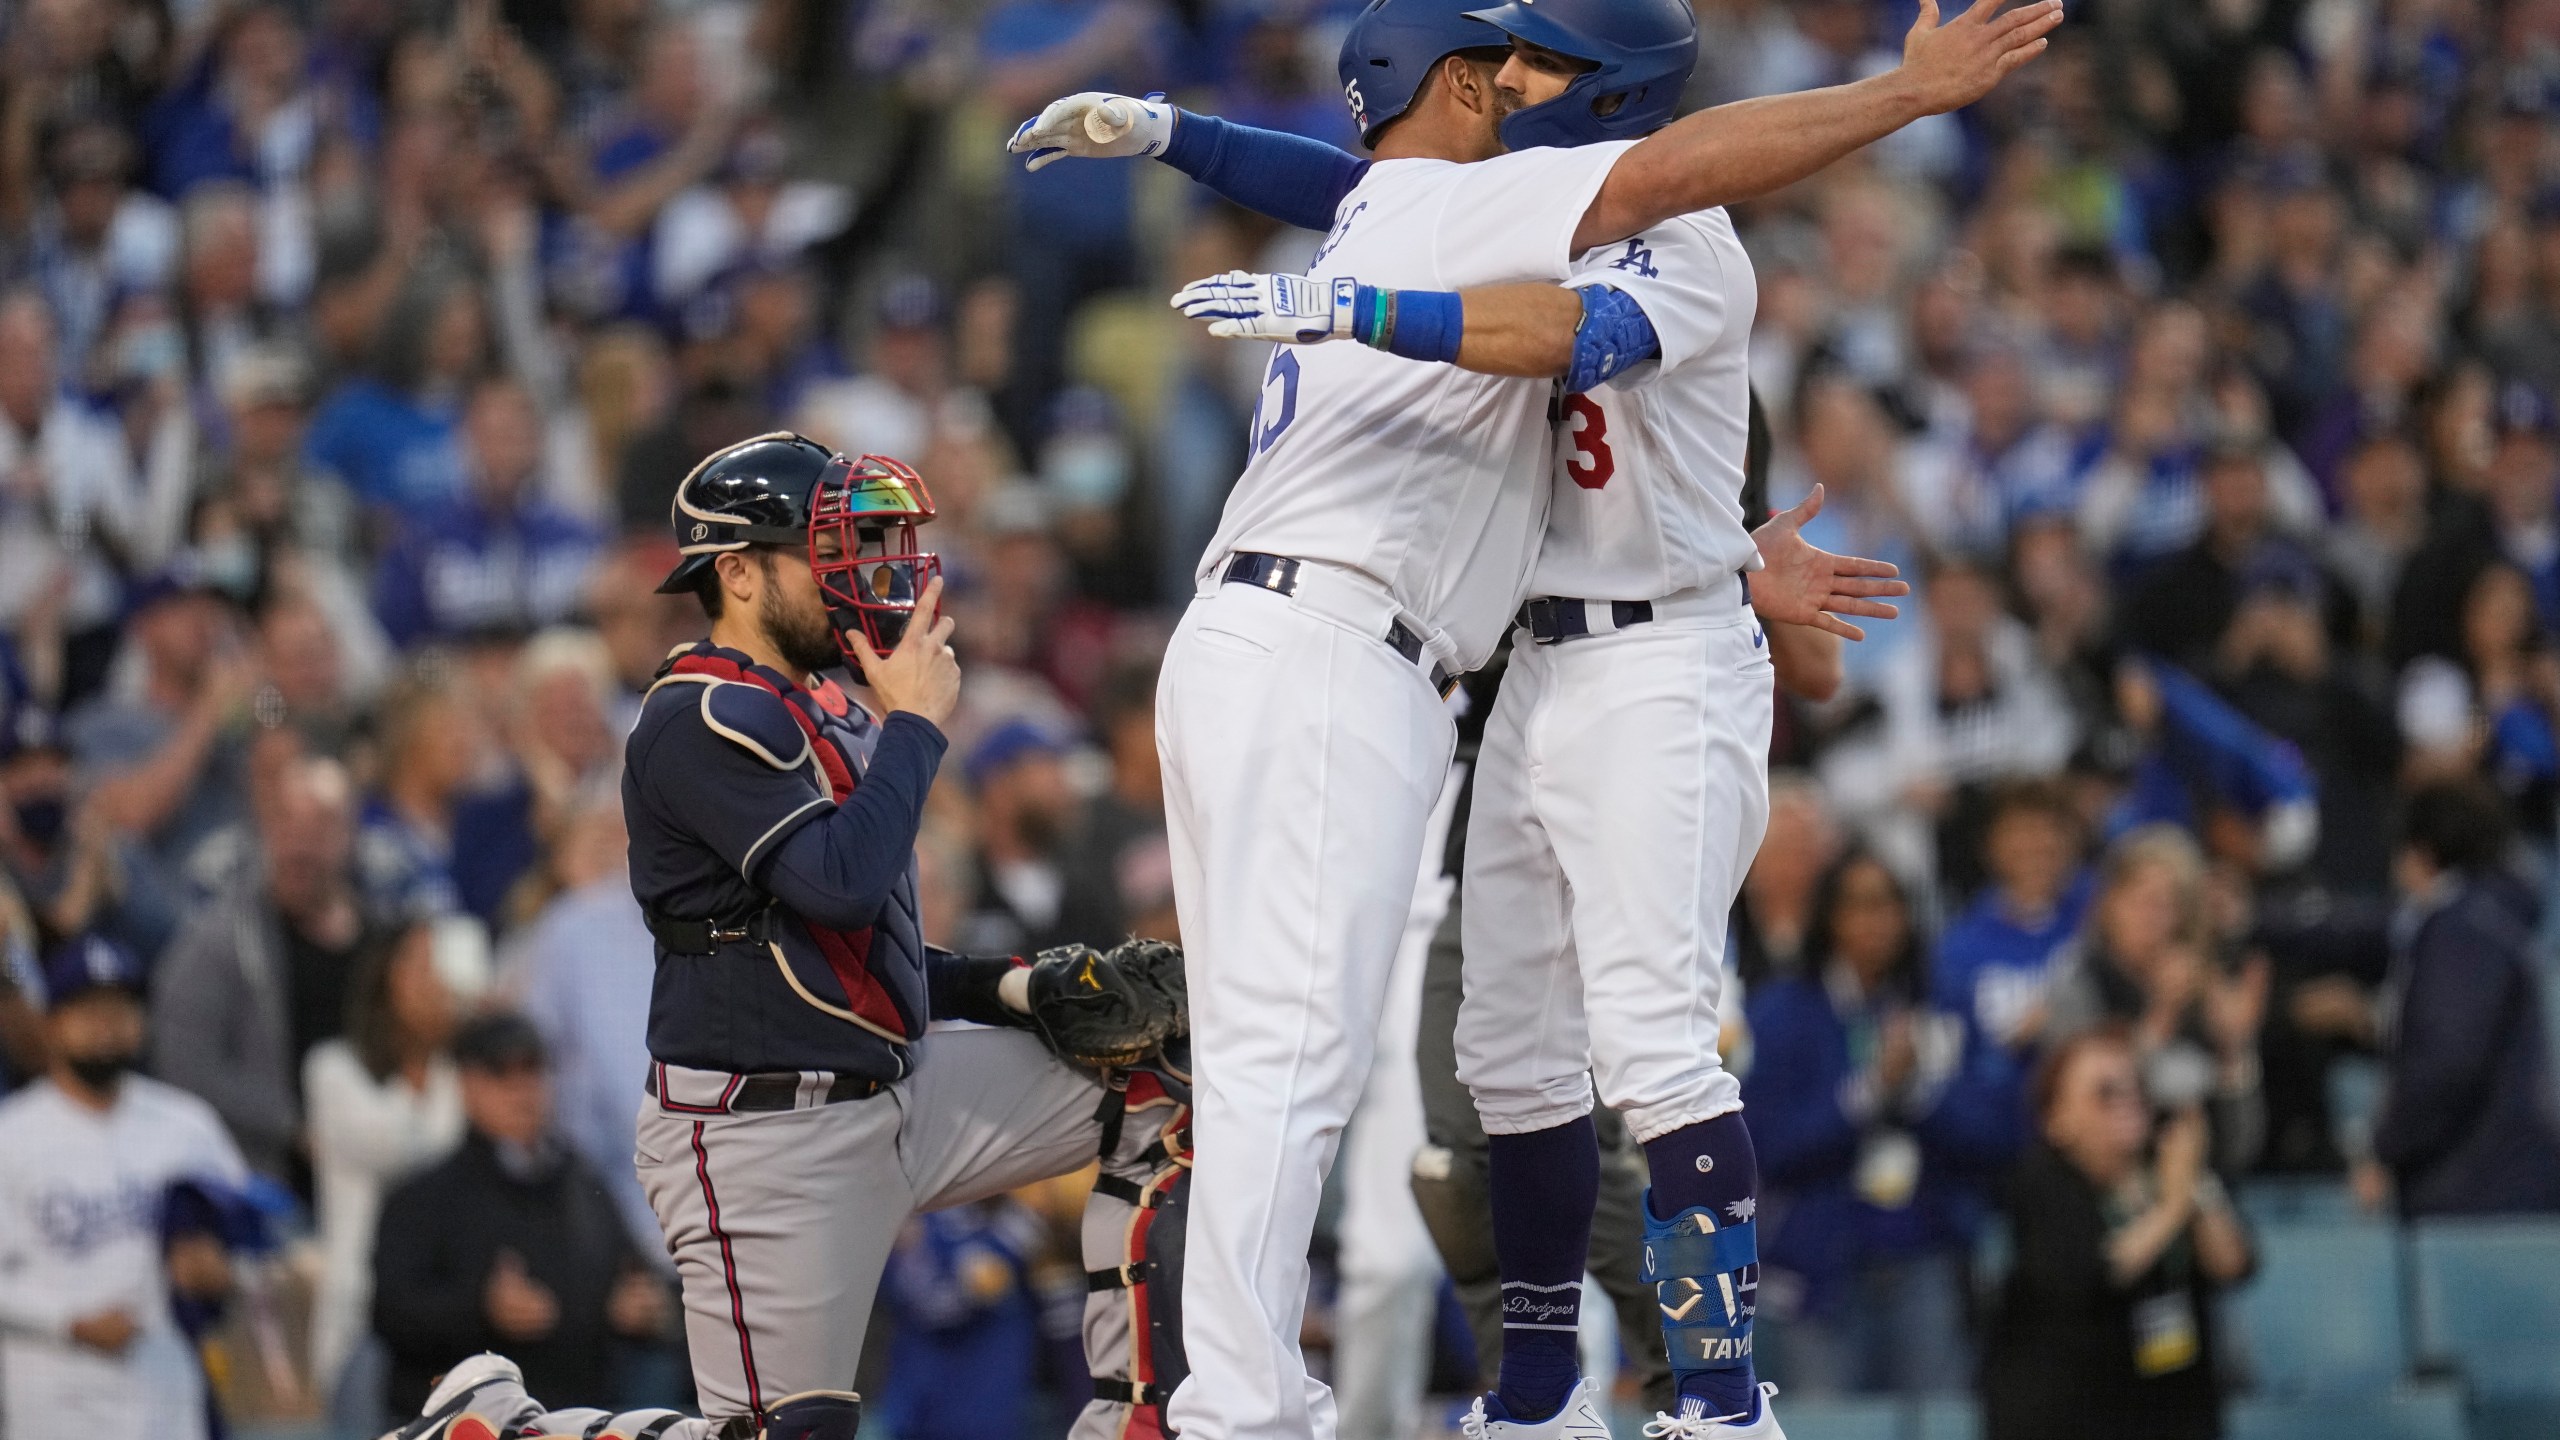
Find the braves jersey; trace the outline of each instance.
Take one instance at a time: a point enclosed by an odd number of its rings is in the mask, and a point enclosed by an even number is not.
[[[1588,392],[1564,397],[1559,418],[1554,499],[1530,587],[1531,595],[1631,601],[1661,599],[1760,563],[1740,504],[1750,409],[1747,344],[1756,308],[1755,274],[1727,215],[1720,207],[1674,218],[1630,239],[1594,248],[1579,259],[1567,285],[1608,285],[1640,303],[1659,340],[1660,353]]]
[[[623,791],[633,891],[645,910],[662,918],[765,928],[720,942],[713,954],[680,954],[659,946],[647,1033],[651,1056],[667,1064],[730,1072],[828,1071],[893,1082],[906,1074],[908,1046],[929,1022],[931,997],[915,893],[913,847],[922,807],[946,741],[931,723],[904,713],[878,724],[828,679],[810,691],[740,653],[705,644],[678,653],[646,698],[627,748]],[[820,855],[831,915],[806,917],[776,899],[769,872],[778,851],[805,827],[823,823],[839,828]]]
[[[8,1436],[77,1436],[84,1440],[191,1440],[204,1434],[205,1384],[194,1350],[173,1321],[163,1259],[162,1210],[172,1182],[205,1178],[235,1188],[247,1178],[246,1165],[211,1108],[196,1097],[145,1077],[127,1076],[111,1108],[102,1114],[74,1102],[49,1082],[38,1082],[0,1103],[0,1180],[0,1425]],[[74,1322],[119,1309],[137,1324],[138,1336],[121,1356],[108,1356],[69,1339]]]
[[[1348,567],[1381,582],[1415,621],[1436,632],[1457,669],[1474,669],[1488,658],[1518,602],[1548,506],[1550,383],[1413,363],[1360,345],[1275,346],[1250,432],[1251,458],[1229,501],[1200,573],[1207,577],[1234,551],[1257,551]],[[1443,290],[1510,282],[1563,282],[1572,272],[1571,237],[1587,207],[1628,143],[1519,152],[1470,164],[1405,158],[1375,163],[1337,206],[1335,223],[1308,272],[1319,281],[1350,275],[1372,286]]]

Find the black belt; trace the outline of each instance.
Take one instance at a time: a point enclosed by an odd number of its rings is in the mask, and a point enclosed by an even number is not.
[[[799,1107],[799,1094],[803,1077],[795,1071],[743,1075],[723,1108],[729,1113],[790,1111]],[[871,1098],[888,1088],[887,1082],[840,1073],[835,1075],[818,1103],[833,1104]],[[659,1091],[656,1067],[652,1065],[643,1084],[648,1096],[657,1098]]]
[[[1129,1381],[1097,1376],[1093,1381],[1095,1398],[1108,1403],[1162,1405],[1171,1392],[1151,1384],[1135,1384]]]
[[[661,947],[671,954],[700,956],[714,954],[726,944],[748,942],[762,945],[770,936],[770,907],[745,916],[726,920],[680,919],[644,911],[646,924]]]
[[[1231,559],[1222,577],[1224,583],[1253,585],[1288,597],[1297,594],[1303,563],[1297,559],[1257,552],[1237,552]],[[1461,676],[1435,660],[1427,660],[1424,641],[1399,619],[1394,619],[1382,639],[1408,662],[1426,668],[1430,683],[1444,699],[1456,686]]]
[[[1651,601],[1591,601],[1560,597],[1541,597],[1528,600],[1519,611],[1514,623],[1529,631],[1536,644],[1553,644],[1591,635],[1590,618],[1592,611],[1603,604],[1608,605],[1614,630],[1653,621],[1654,615]]]

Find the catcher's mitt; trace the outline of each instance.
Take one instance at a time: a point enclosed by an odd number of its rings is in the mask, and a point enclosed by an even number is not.
[[[1160,941],[1131,939],[1104,953],[1085,945],[1064,945],[1039,952],[1030,965],[1029,994],[1031,1023],[1053,1051],[1070,1062],[1097,1067],[1131,1066],[1157,1050],[1167,1039],[1187,1032],[1187,1004],[1180,949]]]

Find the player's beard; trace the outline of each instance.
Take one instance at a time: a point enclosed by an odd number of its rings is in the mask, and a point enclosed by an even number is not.
[[[805,673],[816,673],[845,663],[824,605],[786,606],[777,586],[768,584],[759,602],[759,622],[772,646],[793,668]]]

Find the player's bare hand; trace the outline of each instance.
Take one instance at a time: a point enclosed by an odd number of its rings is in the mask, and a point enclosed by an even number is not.
[[[1170,143],[1176,123],[1176,110],[1159,92],[1136,98],[1104,92],[1081,92],[1050,103],[1038,116],[1022,123],[1006,145],[1008,152],[1025,156],[1025,170],[1036,171],[1062,158],[1135,158],[1162,154]]]
[[[559,1318],[558,1304],[551,1292],[528,1274],[520,1256],[509,1250],[499,1253],[484,1289],[484,1308],[492,1327],[507,1339],[517,1341],[537,1340],[551,1333]]]
[[[109,1355],[121,1355],[138,1335],[138,1326],[130,1313],[122,1309],[113,1309],[86,1316],[72,1322],[69,1328],[69,1337],[78,1345]]]
[[[938,575],[926,585],[898,645],[884,657],[858,631],[848,637],[865,681],[887,712],[907,711],[940,727],[957,707],[961,676],[956,657],[948,642],[955,622],[939,612],[943,581]]]
[[[1909,594],[1909,584],[1897,579],[1898,567],[1883,561],[1831,554],[1803,539],[1800,529],[1822,511],[1825,490],[1818,483],[1803,502],[1777,515],[1752,532],[1765,566],[1749,580],[1752,607],[1761,620],[1811,626],[1858,642],[1865,631],[1841,616],[1893,620],[1900,611],[1885,599]]]
[[[1953,19],[1941,24],[1937,0],[1919,0],[1918,16],[1905,41],[1902,75],[1915,86],[1924,114],[1944,113],[1978,101],[2016,68],[2042,52],[2048,44],[2046,37],[2063,20],[2063,0],[2042,0],[2003,11],[2002,0],[1976,0]]]
[[[1191,282],[1171,298],[1170,304],[1190,318],[1208,320],[1213,337],[1302,344],[1352,338],[1357,280],[1345,277],[1323,282],[1299,275],[1232,271]]]

